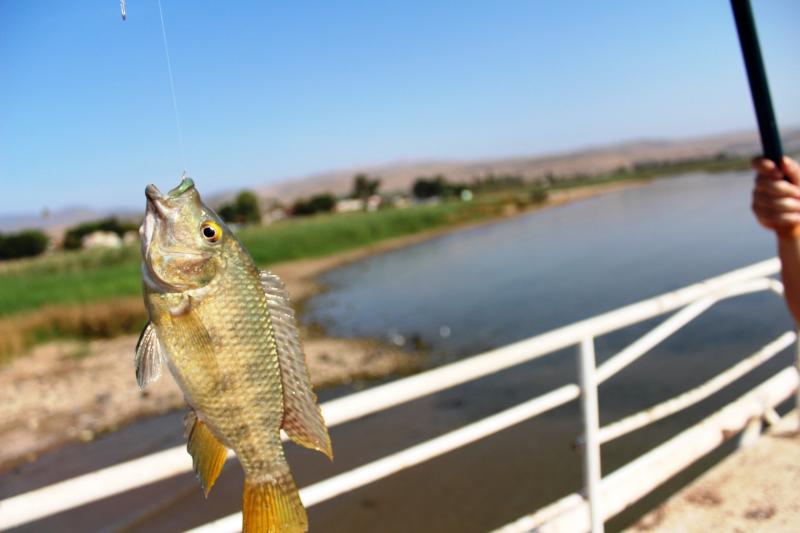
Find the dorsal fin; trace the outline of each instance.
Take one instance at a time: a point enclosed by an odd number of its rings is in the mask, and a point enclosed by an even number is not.
[[[142,390],[150,383],[155,381],[161,376],[164,357],[156,332],[152,322],[148,322],[142,332],[138,340],[135,351],[135,368],[137,383]]]
[[[284,412],[282,427],[293,441],[305,447],[318,450],[332,459],[332,450],[329,436],[312,388],[303,349],[300,340],[294,312],[289,301],[289,295],[279,277],[267,271],[260,271],[260,278],[267,300],[268,308],[276,343],[283,384]]]

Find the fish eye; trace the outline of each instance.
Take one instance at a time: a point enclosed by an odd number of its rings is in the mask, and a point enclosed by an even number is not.
[[[215,243],[221,238],[222,234],[222,229],[216,222],[212,221],[205,221],[201,226],[201,232],[204,239],[210,242]]]

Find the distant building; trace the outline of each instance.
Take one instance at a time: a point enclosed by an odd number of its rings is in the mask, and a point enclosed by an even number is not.
[[[84,236],[81,240],[81,245],[83,249],[102,248],[121,248],[123,241],[115,232],[101,231],[95,231]]]
[[[381,205],[383,200],[381,196],[377,195],[373,195],[368,198],[366,205],[366,210],[372,212],[377,210]]]
[[[136,243],[139,239],[139,235],[137,231],[128,231],[122,236],[122,241],[124,245],[130,245]]]
[[[396,196],[391,199],[392,206],[396,208],[406,208],[412,206],[412,200],[405,196]]]
[[[352,212],[359,211],[363,211],[365,207],[364,199],[356,199],[345,199],[337,201],[335,207],[335,212],[340,213]]]
[[[275,208],[267,212],[262,215],[262,223],[269,224],[287,218],[287,211],[283,208]]]

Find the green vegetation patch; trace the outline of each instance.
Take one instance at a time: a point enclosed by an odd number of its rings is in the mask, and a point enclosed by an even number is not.
[[[406,235],[458,221],[460,205],[456,203],[398,209],[381,210],[373,213],[359,212],[337,215],[319,215],[314,217],[284,221],[270,226],[245,228],[239,232],[239,237],[257,263],[262,265],[303,258],[323,256],[392,238]]]
[[[47,304],[81,304],[138,295],[141,290],[139,249],[135,245],[111,250],[89,250],[53,254],[39,258],[11,262],[0,266],[0,316],[38,308]],[[341,215],[326,215],[286,221],[269,226],[254,226],[239,230],[239,236],[258,264],[265,265],[288,260],[326,255],[391,238],[409,234],[460,220],[464,216],[456,216],[460,206],[454,202],[440,205],[413,208]]]

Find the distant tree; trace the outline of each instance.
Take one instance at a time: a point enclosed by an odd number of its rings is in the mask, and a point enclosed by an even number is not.
[[[420,177],[416,179],[412,187],[412,192],[413,196],[419,199],[425,199],[445,195],[448,191],[448,185],[446,179],[441,175],[430,177]]]
[[[292,214],[296,216],[306,216],[324,212],[331,212],[335,206],[336,200],[332,194],[328,193],[324,193],[313,196],[309,200],[300,199],[295,202],[292,207]]]
[[[332,194],[326,193],[313,196],[310,198],[309,203],[315,213],[324,212],[328,212],[332,211],[335,206],[336,200]]]
[[[358,174],[354,176],[353,185],[353,189],[351,195],[352,198],[357,198],[365,200],[377,193],[381,183],[381,178],[370,179],[368,175],[364,174]]]
[[[12,234],[0,234],[0,260],[5,260],[26,257],[36,256],[42,253],[46,250],[49,238],[43,232],[36,230],[26,230]]]
[[[127,232],[136,230],[137,225],[132,223],[119,221],[116,217],[112,217],[104,219],[83,223],[66,230],[63,245],[64,249],[81,249],[83,237],[97,231],[104,231],[116,233],[120,238]]]
[[[513,174],[497,174],[491,173],[481,178],[476,178],[473,182],[473,187],[478,191],[494,191],[512,189],[520,189],[524,184],[524,180],[522,176]]]
[[[240,223],[257,224],[261,222],[261,213],[258,198],[252,191],[243,191],[238,194],[235,202],[235,206]]]
[[[237,214],[235,208],[233,204],[224,204],[218,209],[218,213],[221,218],[226,222],[231,223],[236,223]]]
[[[261,222],[261,213],[258,198],[253,192],[245,190],[239,193],[232,204],[224,204],[219,208],[218,213],[226,222],[241,224],[257,224]]]

